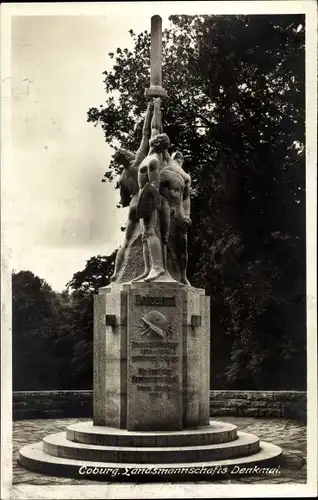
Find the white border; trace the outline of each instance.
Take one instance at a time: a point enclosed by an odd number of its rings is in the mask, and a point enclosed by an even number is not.
[[[65,499],[80,498],[188,498],[283,497],[315,497],[317,493],[317,335],[316,277],[317,271],[316,249],[317,233],[316,229],[317,181],[317,8],[315,0],[295,1],[268,1],[161,2],[93,3],[22,3],[1,5],[1,206],[2,210],[1,239],[1,296],[2,300],[1,331],[1,499],[52,498]],[[40,486],[22,485],[12,487],[12,409],[11,379],[12,375],[11,352],[11,271],[9,263],[10,255],[5,247],[6,237],[6,199],[5,195],[6,173],[10,167],[10,107],[11,84],[10,80],[11,40],[11,17],[15,15],[91,15],[122,15],[125,11],[125,15],[149,17],[155,13],[165,17],[174,14],[281,14],[306,13],[306,198],[307,208],[306,217],[307,239],[307,344],[308,361],[307,366],[308,382],[308,481],[306,485],[291,484],[273,485],[268,484],[230,485],[190,483],[184,484],[143,484],[133,485],[121,484],[105,485],[101,484],[66,486]]]
[[[305,74],[306,88],[306,264],[307,296],[307,407],[308,424],[307,435],[307,458],[308,484],[313,485],[317,492],[317,472],[318,468],[317,461],[317,3],[307,2],[311,8],[306,11],[305,27],[306,31],[306,70]]]

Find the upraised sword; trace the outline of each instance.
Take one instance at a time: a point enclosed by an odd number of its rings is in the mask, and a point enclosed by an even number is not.
[[[162,19],[159,15],[155,15],[151,17],[151,70],[150,87],[145,90],[145,96],[149,98],[156,98],[154,97],[167,98],[167,93],[162,86]]]

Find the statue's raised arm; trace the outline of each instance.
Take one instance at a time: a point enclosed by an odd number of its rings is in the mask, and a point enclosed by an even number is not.
[[[153,101],[149,101],[144,122],[143,124],[142,133],[142,137],[140,145],[136,153],[136,158],[135,163],[138,167],[140,164],[147,155],[149,150],[150,128],[150,124],[152,119]]]
[[[151,121],[151,136],[149,142],[149,150],[148,154],[141,164],[139,168],[138,181],[140,190],[142,190],[149,181],[153,186],[158,187],[158,176],[162,163],[162,153],[167,150],[170,144],[170,140],[166,134],[160,133],[162,129],[160,102],[160,98],[155,98],[153,101],[153,113]],[[141,212],[141,218],[143,218],[143,214]]]

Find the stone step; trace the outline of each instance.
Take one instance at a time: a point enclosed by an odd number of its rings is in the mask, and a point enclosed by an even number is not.
[[[260,450],[251,456],[215,461],[190,462],[162,464],[146,463],[135,463],[95,462],[84,462],[80,460],[70,459],[49,455],[43,451],[43,443],[39,442],[23,447],[20,451],[18,460],[20,465],[30,470],[53,476],[74,477],[72,478],[108,482],[112,480],[121,482],[126,481],[138,482],[147,481],[167,481],[171,482],[184,480],[207,481],[219,480],[227,476],[232,477],[243,472],[245,467],[244,475],[255,472],[255,467],[273,467],[277,465],[282,452],[281,448],[275,445],[260,441]]]
[[[237,428],[235,425],[223,422],[211,421],[209,425],[197,428],[171,432],[163,431],[150,432],[130,431],[123,429],[101,426],[94,426],[92,421],[73,424],[67,428],[66,433],[67,439],[79,443],[110,446],[157,447],[172,446],[195,446],[222,443],[232,441],[237,438]]]
[[[117,463],[125,462],[130,463],[138,462],[141,463],[167,463],[210,460],[219,460],[249,455],[255,453],[259,450],[259,440],[256,435],[239,432],[238,439],[225,443],[196,446],[162,447],[138,447],[106,446],[78,443],[67,440],[65,431],[47,436],[43,440],[43,451],[51,455],[66,458],[70,458],[87,461],[95,461],[106,462],[113,461]]]

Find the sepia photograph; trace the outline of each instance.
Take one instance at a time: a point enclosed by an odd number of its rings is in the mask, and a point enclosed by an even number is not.
[[[1,499],[44,498],[230,498],[275,496],[312,497],[317,495],[317,360],[316,294],[317,68],[317,5],[310,0],[303,2],[131,2],[2,4],[1,11],[1,209],[1,397]]]

